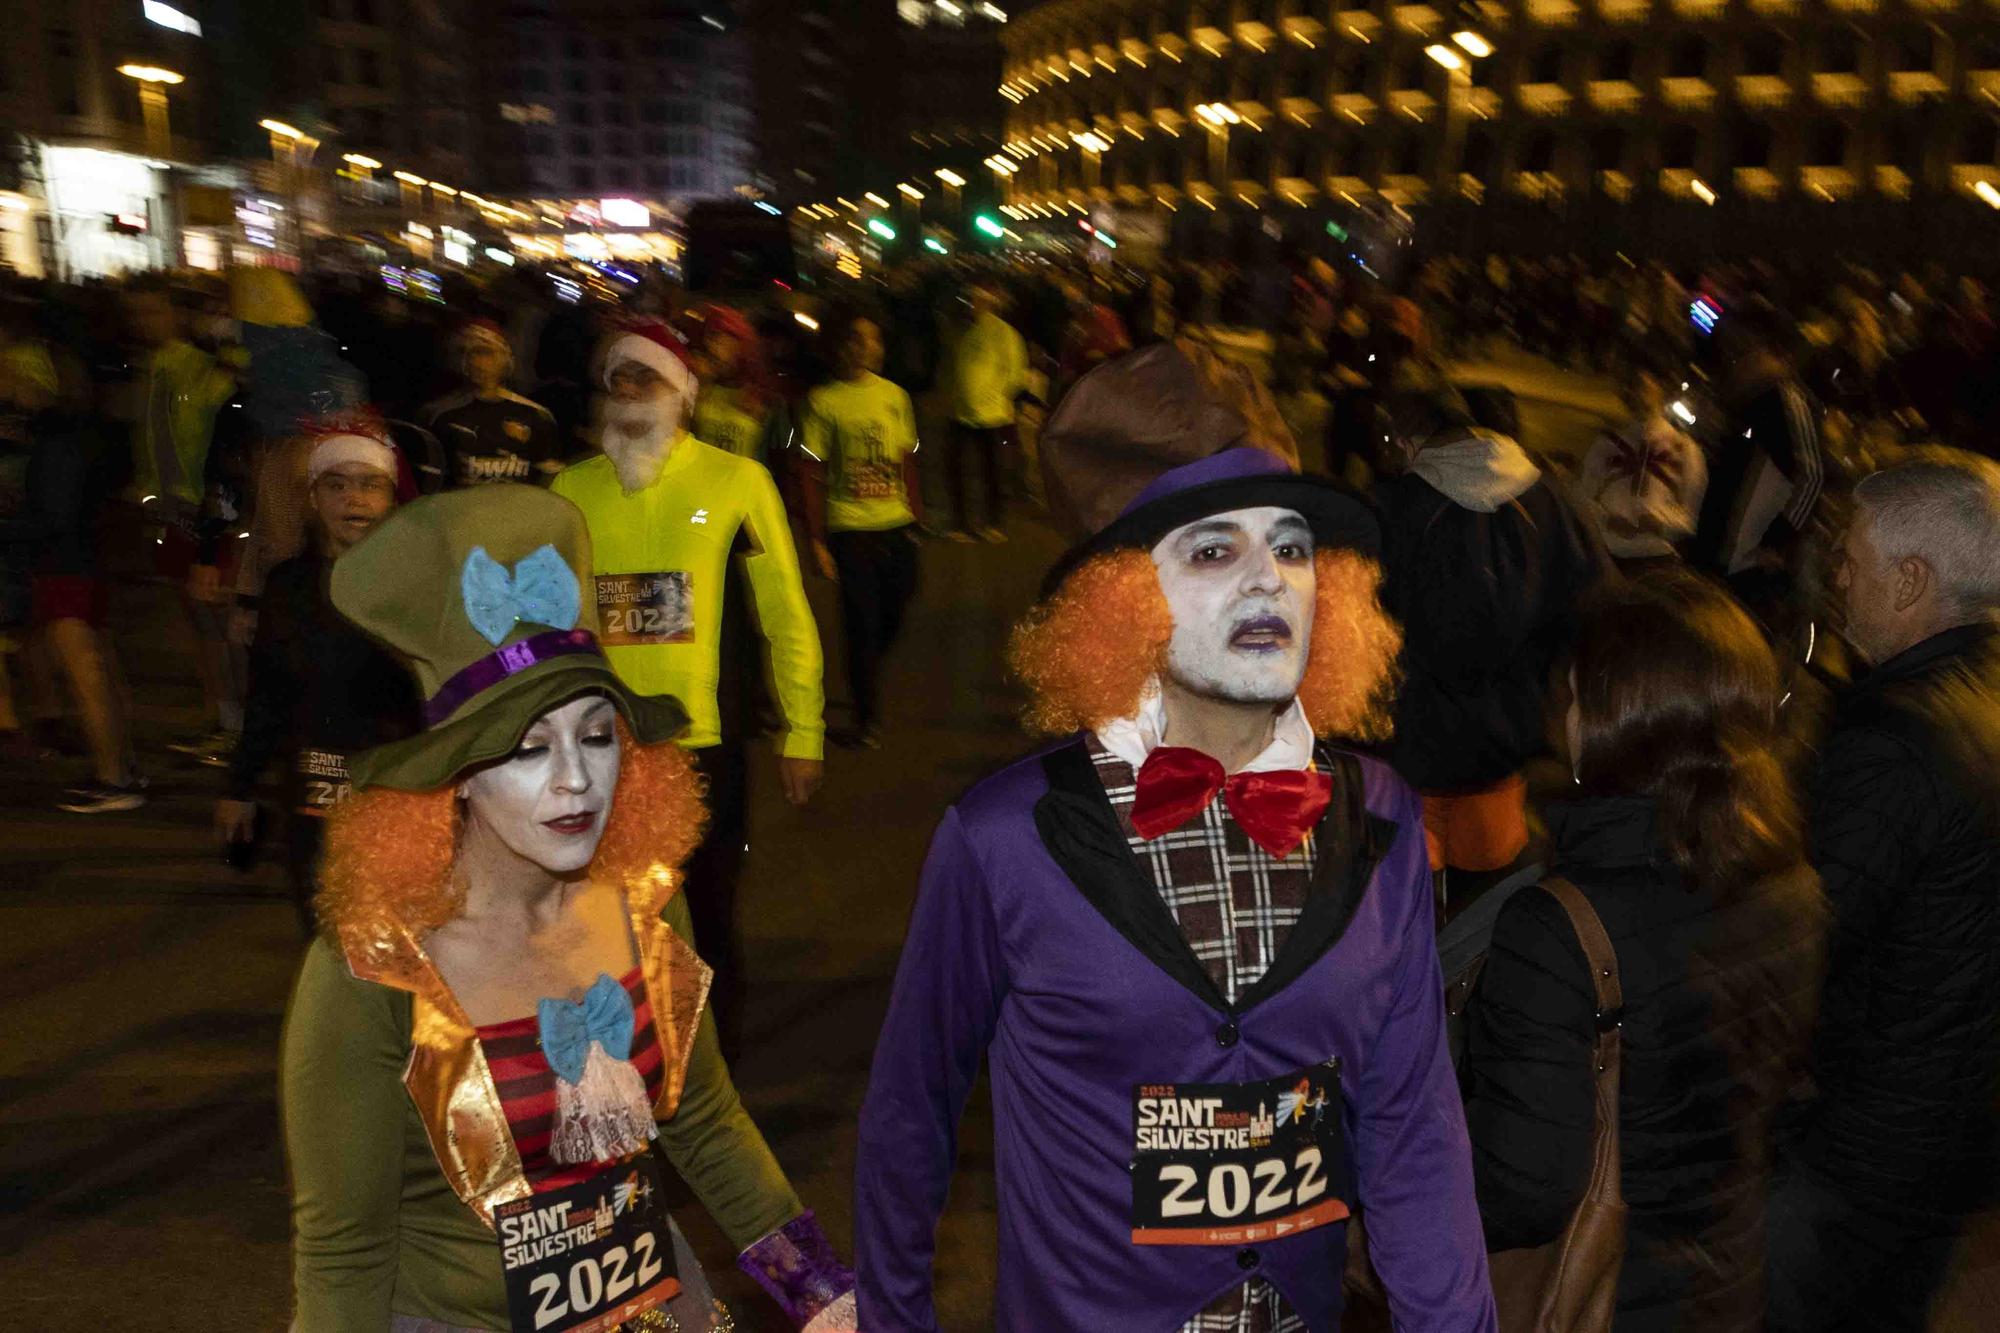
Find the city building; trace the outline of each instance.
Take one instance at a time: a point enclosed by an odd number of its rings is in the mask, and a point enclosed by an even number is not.
[[[898,181],[921,181],[925,191],[944,191],[934,173],[942,167],[986,188],[982,160],[1000,148],[1005,106],[988,92],[1001,78],[1001,31],[1010,15],[999,3],[954,0],[760,0],[752,26],[755,44],[755,94],[759,115],[759,161],[774,197],[789,205],[894,190]]]
[[[0,264],[27,275],[102,276],[183,261],[190,188],[204,189],[213,175],[201,167],[214,143],[214,106],[222,61],[187,7],[140,0],[44,0],[0,48]]]
[[[1999,208],[2000,11],[1980,0],[1528,0],[1453,5],[1354,0],[1049,0],[1004,27],[1009,209],[1028,218],[1095,207],[1169,215],[1175,232],[1273,224],[1307,233],[1341,205],[1397,208],[1472,247],[1838,245],[1863,235],[1895,252],[1958,248]]]
[[[293,111],[293,99],[275,100],[263,114],[303,122],[305,130],[337,150],[395,162],[403,169],[446,182],[470,182],[476,178],[478,138],[474,131],[474,35],[491,22],[491,6],[472,0],[313,0],[317,66],[299,86],[307,95],[295,96],[300,106],[315,109],[318,116]]]
[[[727,0],[687,3],[636,0],[508,0],[485,11],[485,79],[481,112],[486,157],[483,178],[490,193],[517,199],[639,199],[664,212],[696,199],[737,195],[754,186],[747,44]]]

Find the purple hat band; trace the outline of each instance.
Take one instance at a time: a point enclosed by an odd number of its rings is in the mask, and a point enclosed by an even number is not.
[[[539,663],[570,655],[603,656],[594,635],[586,629],[540,633],[507,645],[452,675],[424,705],[425,722],[430,728],[441,724],[479,693]]]
[[[1118,517],[1123,518],[1151,504],[1185,491],[1220,482],[1268,476],[1292,476],[1297,474],[1283,459],[1263,449],[1246,445],[1223,450],[1202,459],[1166,471],[1149,483],[1121,512]]]

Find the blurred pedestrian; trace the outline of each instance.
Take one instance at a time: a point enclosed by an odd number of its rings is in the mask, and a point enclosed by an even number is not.
[[[667,325],[647,321],[614,332],[598,356],[606,394],[599,407],[601,454],[557,475],[552,488],[587,516],[605,652],[622,678],[641,692],[674,695],[691,715],[681,744],[692,751],[707,786],[710,826],[687,866],[687,892],[699,951],[716,971],[714,996],[725,1053],[736,1049],[744,975],[734,896],[748,836],[745,737],[729,730],[718,699],[724,607],[731,554],[740,548],[784,726],[777,738],[779,776],[790,803],[804,806],[822,780],[824,738],[822,660],[816,625],[806,599],[787,515],[770,474],[760,465],[697,440],[683,425],[698,389],[683,340]]]
[[[732,307],[711,304],[702,309],[692,335],[690,359],[700,385],[690,424],[695,438],[736,455],[774,467],[773,454],[783,447],[788,424],[783,402],[774,385],[760,334],[746,317]]]
[[[1464,399],[1447,384],[1409,385],[1386,396],[1381,428],[1402,471],[1374,489],[1383,529],[1383,603],[1403,628],[1402,678],[1389,757],[1399,773],[1422,793],[1433,868],[1495,873],[1514,864],[1528,845],[1523,765],[1544,749],[1544,711],[1549,672],[1572,631],[1576,603],[1601,573],[1602,559],[1570,505],[1515,440],[1474,425]]]
[[[136,769],[130,733],[130,700],[107,626],[111,593],[101,564],[105,517],[118,469],[89,415],[93,406],[81,366],[70,352],[35,336],[28,324],[9,321],[0,360],[0,400],[7,402],[10,427],[22,433],[28,447],[24,503],[12,520],[0,521],[0,541],[11,537],[30,553],[33,660],[48,660],[68,687],[88,748],[91,778],[63,792],[58,807],[80,814],[133,810],[146,802],[146,786]]]
[[[854,316],[829,331],[835,347],[836,378],[811,391],[804,416],[803,447],[811,459],[806,510],[815,562],[821,575],[838,580],[849,684],[854,696],[854,727],[842,739],[869,749],[880,747],[880,674],[883,659],[897,637],[918,577],[917,527],[922,503],[916,464],[918,445],[914,408],[906,391],[877,374],[884,353],[880,330],[871,318]]]
[[[1553,843],[1545,878],[1569,881],[1594,910],[1614,951],[1623,1009],[1602,1014],[1581,941],[1561,903],[1539,885],[1518,890],[1501,906],[1484,966],[1467,1009],[1463,1081],[1480,1209],[1489,1248],[1506,1251],[1554,1242],[1582,1202],[1593,1166],[1597,1038],[1612,1023],[1619,1030],[1618,1134],[1627,1241],[1611,1327],[1620,1330],[1762,1330],[1764,1220],[1773,1115],[1802,1076],[1819,974],[1821,907],[1814,875],[1804,860],[1796,798],[1775,737],[1780,687],[1777,663],[1754,623],[1719,587],[1686,572],[1662,571],[1592,602],[1579,618],[1566,729],[1576,795],[1546,808]]]
[[[166,279],[146,274],[130,283],[124,296],[129,327],[140,348],[134,430],[135,482],[154,553],[154,571],[174,588],[194,642],[205,713],[205,733],[171,748],[219,766],[233,750],[242,725],[242,684],[228,638],[227,612],[233,598],[228,592],[235,554],[224,540],[225,521],[210,493],[209,468],[218,412],[235,390],[234,376],[213,356],[190,343]]]
[[[1774,601],[1781,599],[1797,571],[1801,540],[1818,506],[1826,475],[1819,439],[1817,411],[1794,370],[1787,320],[1773,308],[1750,306],[1726,316],[1722,335],[1728,359],[1726,421],[1709,465],[1709,483],[1686,554],[1695,567],[1732,580],[1753,611],[1763,616]]]
[[[1610,555],[1625,564],[1675,558],[1678,544],[1692,534],[1707,482],[1706,462],[1699,447],[1672,416],[1663,381],[1651,370],[1636,368],[1628,373],[1622,397],[1631,415],[1627,421],[1596,436],[1586,453],[1577,485],[1578,498],[1596,520]]]
[[[462,386],[427,406],[420,414],[424,426],[435,434],[444,453],[448,486],[463,487],[498,481],[544,483],[563,467],[566,452],[553,415],[538,403],[505,387],[513,369],[513,352],[502,327],[488,319],[466,319],[452,338],[451,353]]]
[[[256,787],[274,759],[286,765],[280,789],[286,812],[286,868],[302,926],[309,938],[316,928],[311,905],[324,818],[348,789],[347,758],[360,751],[411,734],[419,726],[417,701],[405,668],[334,609],[327,590],[333,563],[394,509],[401,466],[395,451],[382,435],[348,428],[312,440],[305,486],[316,532],[309,549],[275,567],[267,578],[250,656],[244,732],[231,758],[225,792],[215,808],[215,830],[225,846],[250,843],[258,836]]]
[[[997,285],[980,280],[968,287],[969,320],[950,351],[945,377],[953,429],[946,470],[954,526],[948,535],[957,541],[1004,541],[1005,498],[1002,487],[1002,463],[1011,451],[1017,400],[1027,385],[1028,368],[1025,344],[1020,334],[999,314],[1001,297]],[[966,476],[975,465],[984,476],[985,492],[983,511],[974,516]]]
[[[1829,962],[1814,1050],[1814,1092],[1786,1133],[1770,1218],[1770,1328],[1776,1333],[1922,1329],[1970,1212],[2000,1200],[2000,806],[2000,629],[2000,464],[1939,449],[1860,481],[1836,576],[1847,641],[1869,668],[1838,700],[1810,788],[1809,849],[1834,915]]]

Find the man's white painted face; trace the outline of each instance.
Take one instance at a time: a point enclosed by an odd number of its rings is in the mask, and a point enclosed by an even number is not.
[[[604,832],[621,766],[614,705],[602,696],[583,696],[549,711],[528,728],[512,755],[473,774],[461,784],[468,820],[488,825],[503,844],[520,857],[555,875],[572,874],[590,865]]]
[[[1267,506],[1215,514],[1172,531],[1153,548],[1152,555],[1174,624],[1167,655],[1167,673],[1175,683],[1194,694],[1232,702],[1282,705],[1294,698],[1304,674],[1312,632],[1316,584],[1313,537],[1303,516],[1289,509]]]

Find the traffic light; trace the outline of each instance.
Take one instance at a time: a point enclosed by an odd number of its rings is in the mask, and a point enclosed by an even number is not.
[[[939,255],[948,254],[948,249],[938,238],[926,236],[923,241],[925,248]]]
[[[986,236],[996,239],[1001,238],[1005,232],[1005,227],[990,214],[978,214],[973,220],[975,229]]]
[[[897,231],[889,224],[879,217],[868,220],[867,227],[869,231],[882,240],[892,242],[897,239]]]

